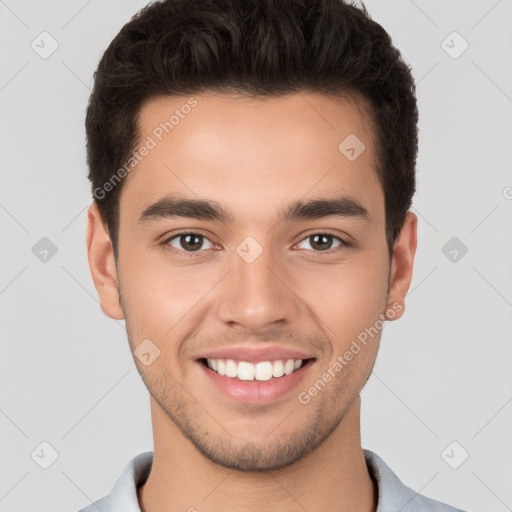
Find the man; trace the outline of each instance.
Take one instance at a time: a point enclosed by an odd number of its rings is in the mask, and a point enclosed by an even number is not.
[[[94,199],[88,211],[87,246],[91,271],[104,313],[114,319],[124,319],[135,362],[150,395],[155,450],[132,459],[108,496],[83,509],[119,512],[343,511],[362,512],[456,511],[405,486],[380,457],[360,445],[360,394],[374,366],[384,322],[401,318],[411,280],[416,246],[417,217],[409,210],[414,192],[418,116],[413,78],[384,29],[370,18],[366,10],[334,0],[303,1],[169,0],[147,6],[123,27],[104,54],[97,71],[86,119],[89,173]]]

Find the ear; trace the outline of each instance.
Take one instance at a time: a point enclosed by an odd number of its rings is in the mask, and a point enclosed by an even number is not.
[[[405,310],[405,299],[411,283],[413,271],[413,264],[417,246],[417,217],[413,212],[408,212],[406,216],[401,230],[394,244],[393,248],[388,295],[388,311],[393,310],[394,314],[387,319],[389,320],[395,320],[401,317]]]
[[[120,320],[124,318],[124,314],[120,302],[117,284],[118,284],[117,273],[111,240],[104,227],[102,218],[95,200],[88,208],[87,220],[86,241],[89,265],[95,287],[99,296],[100,304],[102,310],[104,314],[113,319]]]

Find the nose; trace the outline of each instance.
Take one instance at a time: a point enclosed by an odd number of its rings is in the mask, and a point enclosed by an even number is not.
[[[265,250],[252,262],[247,261],[236,252],[233,256],[233,267],[220,284],[217,297],[217,312],[220,320],[231,327],[240,327],[249,332],[257,333],[291,324],[297,320],[301,307],[301,301],[293,290],[293,283],[285,269],[272,255],[270,250]]]

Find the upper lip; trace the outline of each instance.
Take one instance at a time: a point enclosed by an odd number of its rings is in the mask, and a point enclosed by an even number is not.
[[[208,351],[201,354],[198,359],[230,359],[239,361],[256,362],[277,360],[300,359],[302,360],[315,358],[314,356],[301,350],[289,347],[269,346],[262,347],[238,346],[231,346]]]

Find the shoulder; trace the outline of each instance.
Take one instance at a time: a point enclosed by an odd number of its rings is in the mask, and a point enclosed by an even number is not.
[[[137,494],[137,490],[146,480],[152,467],[153,455],[153,451],[147,451],[139,454],[131,459],[120,474],[109,495],[102,498],[92,503],[79,511],[77,512],[140,512]]]
[[[419,494],[415,493],[415,495],[407,505],[403,507],[403,512],[466,512],[458,508],[453,507],[447,504]]]
[[[422,495],[405,485],[384,461],[376,454],[370,450],[364,449],[364,454],[369,473],[376,484],[378,489],[378,501],[377,512],[389,512],[399,510],[402,512],[465,512],[460,509]]]

